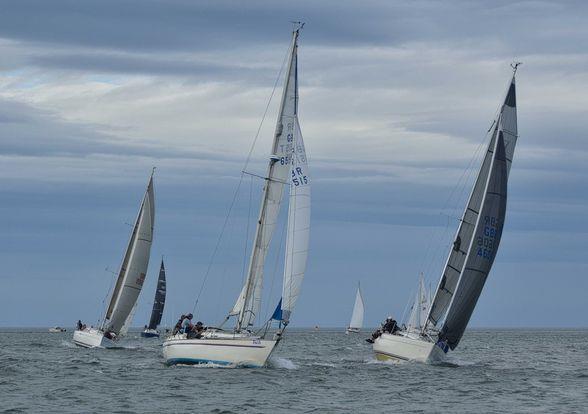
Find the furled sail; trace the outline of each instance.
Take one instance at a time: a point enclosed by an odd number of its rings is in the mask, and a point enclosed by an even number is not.
[[[143,285],[148,266],[153,235],[154,221],[154,198],[153,175],[151,175],[125,254],[106,314],[102,329],[118,334],[122,332],[124,327],[129,325],[140,292]]]
[[[159,274],[155,296],[151,315],[148,327],[148,329],[156,329],[161,322],[162,317],[164,309],[166,297],[166,279],[164,263],[162,258]]]
[[[506,208],[506,198],[508,175],[517,138],[515,78],[513,74],[505,100],[492,126],[492,136],[462,219],[429,313],[427,322],[435,326],[444,320],[440,333],[440,338],[447,341],[452,350],[456,347],[468,322],[491,267],[499,244]]]
[[[289,176],[291,172],[292,145],[296,120],[297,95],[296,90],[296,61],[298,31],[294,31],[279,113],[267,175],[263,191],[262,200],[246,282],[230,314],[238,315],[237,330],[252,326],[258,314],[260,308],[265,260],[276,225],[280,209],[284,185],[288,184]]]
[[[358,286],[352,315],[350,323],[348,328],[357,329],[361,329],[363,325],[364,313],[364,304],[361,292],[360,286]]]

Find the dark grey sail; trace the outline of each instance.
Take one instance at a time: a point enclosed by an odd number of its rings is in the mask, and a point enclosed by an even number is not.
[[[450,252],[427,319],[427,325],[437,326],[443,320],[439,335],[441,340],[446,340],[452,350],[457,346],[471,316],[493,262],[500,240],[506,209],[506,196],[508,176],[517,138],[516,96],[515,79],[513,75],[505,98],[498,114],[492,125],[492,136],[474,186],[458,229],[457,234]]]
[[[494,261],[501,237],[506,213],[507,189],[507,163],[505,153],[503,133],[499,131],[494,150],[494,156],[484,196],[484,203],[475,230],[474,237],[470,246],[467,260],[444,323],[440,333],[440,339],[445,340],[452,350],[457,346],[465,330]]]
[[[155,330],[161,322],[162,317],[164,309],[166,296],[166,280],[164,264],[162,259],[159,275],[152,312],[148,328]]]

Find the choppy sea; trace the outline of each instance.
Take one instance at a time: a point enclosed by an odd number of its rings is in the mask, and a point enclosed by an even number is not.
[[[48,333],[46,329],[1,329],[0,334],[0,413],[42,413],[49,412],[72,413],[154,413],[158,412],[267,413],[293,412],[308,413],[367,413],[414,412],[425,413],[588,412],[588,330],[469,330],[458,348],[443,365],[428,365],[416,363],[384,363],[374,360],[370,345],[363,341],[369,334],[368,330],[358,335],[345,335],[343,329],[315,330],[290,329],[272,356],[268,367],[261,369],[232,369],[186,366],[167,367],[162,360],[161,340],[140,338],[138,332],[132,332],[121,343],[121,349],[82,349],[73,345],[71,329],[64,333]]]

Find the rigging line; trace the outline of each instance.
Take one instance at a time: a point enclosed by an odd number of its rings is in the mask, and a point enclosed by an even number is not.
[[[210,273],[211,268],[216,255],[230,215],[234,206],[241,184],[243,180],[244,173],[241,172],[240,178],[228,211],[224,221],[212,255],[203,279],[200,289],[193,307],[192,313],[194,313],[199,302],[200,297],[202,293],[207,279]],[[284,57],[279,71],[275,81],[267,104],[253,141],[245,161],[242,171],[246,170],[249,163],[258,138],[274,95],[280,78],[285,65],[286,60],[289,55],[289,49]]]
[[[229,261],[226,261],[225,265],[221,274],[220,285],[220,289],[218,289],[218,294],[216,304],[217,304],[215,312],[215,318],[219,318],[218,317],[220,313],[220,308],[222,301],[221,299],[223,294],[224,284],[228,270],[229,265]],[[234,230],[234,223],[229,225],[230,229],[229,228],[228,241],[227,245],[231,246],[231,245],[235,231]]]
[[[195,313],[199,300],[204,288],[207,279],[210,273],[211,268],[215,258],[220,246],[222,238],[226,229],[229,218],[236,201],[243,178],[243,174],[242,173],[238,184],[229,207],[228,213],[225,217],[219,236],[217,239],[211,258],[209,262],[201,285],[195,302],[191,313]]]
[[[250,187],[248,205],[246,232],[244,251],[243,258],[242,271],[242,275],[241,284],[243,284],[245,279],[245,274],[247,270],[247,260],[248,244],[250,229],[252,206],[253,181],[253,177],[250,177]]]
[[[289,47],[284,57],[280,68],[277,77],[276,77],[270,97],[267,103],[259,125],[253,141],[245,161],[242,171],[246,170],[251,158],[254,149],[262,128],[264,121],[266,117],[272,100],[276,90],[283,71],[286,64],[287,59],[290,53],[290,49]]]

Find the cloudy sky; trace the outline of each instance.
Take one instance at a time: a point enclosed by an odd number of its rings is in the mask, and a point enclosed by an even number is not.
[[[366,324],[372,326],[390,313],[401,317],[421,271],[435,285],[479,160],[476,156],[511,76],[510,62],[524,61],[517,75],[519,139],[510,177],[507,220],[499,254],[470,324],[478,327],[587,326],[588,221],[586,212],[588,183],[588,6],[584,2],[516,1],[473,2],[311,1],[48,1],[4,0],[0,18],[0,326],[72,325],[78,317],[93,324],[99,317],[122,255],[151,167],[156,166],[156,231],[149,273],[134,325],[148,322],[159,259],[165,255],[169,289],[165,322],[170,323],[181,313],[192,309],[243,168],[290,42],[291,20],[306,21],[299,48],[300,119],[313,175],[313,209],[310,258],[302,295],[292,321],[296,326],[343,326],[348,323],[357,283],[361,281],[366,303]],[[198,305],[197,318],[214,324],[224,317],[241,288],[249,222],[249,238],[259,203],[260,180],[245,177]],[[248,170],[263,175],[279,101],[273,98]],[[269,313],[279,294],[281,279],[279,241],[268,258],[263,311]]]

